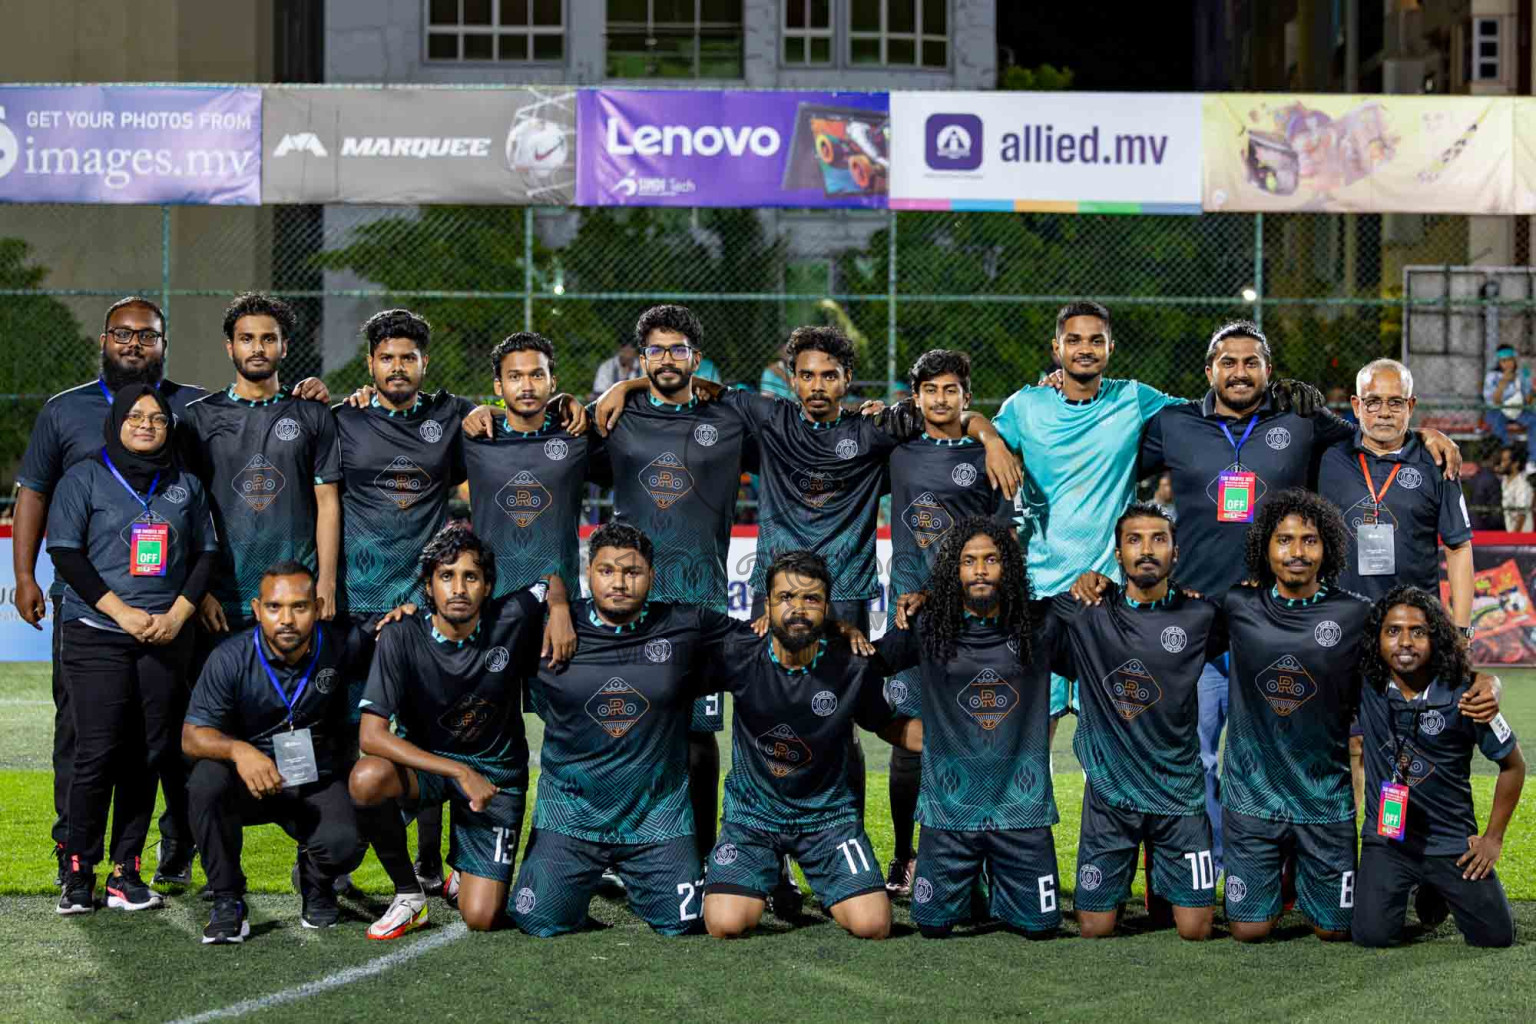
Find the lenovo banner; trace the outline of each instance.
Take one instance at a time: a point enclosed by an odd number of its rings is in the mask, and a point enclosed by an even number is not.
[[[263,185],[266,203],[339,203],[570,204],[575,180],[576,92],[568,87],[487,89],[379,88],[333,90],[274,87],[265,90]]]
[[[580,93],[581,158],[577,194],[578,205],[636,205],[776,207],[885,207],[891,166],[887,93],[870,93],[603,89]]]

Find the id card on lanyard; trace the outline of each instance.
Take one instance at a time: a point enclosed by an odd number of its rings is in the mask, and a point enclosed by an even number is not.
[[[105,447],[100,452],[104,463],[115,478],[144,510],[130,526],[129,545],[130,550],[129,569],[130,576],[163,576],[167,574],[170,552],[170,526],[151,512],[150,505],[160,478],[158,472],[153,479],[146,494],[141,497],[114,465],[107,451]]]
[[[323,634],[317,629],[314,635],[315,650],[290,699],[267,660],[261,644],[260,627],[252,630],[253,642],[260,662],[274,689],[285,706],[287,717],[287,731],[273,734],[274,760],[286,789],[317,781],[319,777],[311,730],[307,727],[295,729],[294,711],[306,688],[318,662],[323,642]]]
[[[1249,421],[1240,439],[1235,439],[1225,421],[1219,425],[1234,450],[1234,462],[1228,470],[1222,472],[1218,478],[1217,509],[1218,522],[1252,522],[1255,514],[1257,476],[1254,472],[1243,469],[1240,456],[1241,449],[1253,432],[1257,419],[1257,413]]]
[[[1378,493],[1373,484],[1365,454],[1360,451],[1359,460],[1370,501],[1356,530],[1357,550],[1357,573],[1362,576],[1395,575],[1395,528],[1392,523],[1380,521],[1380,513],[1384,506],[1384,498],[1403,463],[1395,463]]]

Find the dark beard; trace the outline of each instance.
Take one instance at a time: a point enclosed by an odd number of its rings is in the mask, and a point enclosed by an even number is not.
[[[669,398],[683,391],[689,387],[691,381],[692,373],[688,371],[678,370],[677,372],[680,379],[679,383],[671,387],[667,387],[659,382],[656,376],[650,376],[650,382],[661,394]]]
[[[271,378],[277,373],[278,363],[270,363],[265,370],[247,371],[239,361],[231,360],[237,375],[252,383],[259,383]]]
[[[1156,568],[1143,568],[1135,565],[1126,575],[1129,580],[1144,590],[1154,587],[1165,579],[1167,575],[1159,575],[1162,571],[1160,567]]]
[[[462,625],[471,621],[480,613],[480,607],[473,607],[468,612],[458,615],[451,613],[446,606],[437,610],[445,622],[455,626]]]
[[[791,633],[786,629],[777,625],[770,625],[770,631],[781,647],[787,652],[793,654],[804,650],[820,641],[824,631],[820,629],[813,629],[803,634],[797,635]]]
[[[407,381],[390,381],[378,386],[378,390],[382,392],[390,402],[400,405],[406,405],[412,402],[420,388]]]
[[[100,355],[99,374],[109,391],[115,392],[125,386],[142,383],[157,387],[163,378],[164,368],[163,358],[157,358],[146,355],[142,369],[134,370],[119,366],[108,358],[104,349]]]

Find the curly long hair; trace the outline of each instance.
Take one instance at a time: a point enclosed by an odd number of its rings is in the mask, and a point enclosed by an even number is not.
[[[957,638],[963,629],[965,612],[964,593],[960,580],[960,561],[963,548],[976,535],[985,535],[993,541],[1001,554],[1003,571],[999,589],[998,615],[1001,627],[1016,643],[1021,662],[1029,663],[1031,624],[1029,605],[1032,595],[1021,548],[1013,527],[988,516],[976,515],[960,519],[942,540],[925,587],[927,598],[921,613],[924,623],[922,641],[928,654],[943,663],[953,657]]]
[[[440,529],[426,545],[418,559],[417,587],[423,595],[423,601],[430,611],[437,612],[431,584],[432,577],[440,566],[453,564],[466,551],[473,555],[479,567],[489,595],[495,593],[496,575],[496,563],[494,550],[471,530],[468,523],[462,520],[451,522]]]
[[[1275,575],[1269,564],[1268,549],[1270,539],[1278,525],[1288,516],[1295,515],[1317,528],[1323,544],[1323,554],[1317,576],[1318,581],[1325,586],[1332,586],[1344,567],[1348,552],[1348,534],[1342,514],[1334,505],[1313,492],[1300,488],[1291,488],[1280,492],[1262,505],[1247,532],[1245,544],[1245,560],[1250,577],[1265,586],[1274,585]]]
[[[1391,676],[1391,670],[1380,654],[1380,634],[1387,615],[1396,606],[1403,605],[1417,609],[1424,614],[1428,623],[1432,651],[1431,662],[1435,677],[1454,690],[1470,677],[1471,665],[1467,644],[1438,598],[1415,586],[1401,585],[1390,591],[1374,605],[1360,638],[1360,668],[1366,683],[1378,692],[1383,692]]]

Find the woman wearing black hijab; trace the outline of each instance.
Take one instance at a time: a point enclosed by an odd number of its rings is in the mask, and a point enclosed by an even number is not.
[[[58,623],[65,685],[69,688],[77,735],[74,772],[69,794],[64,886],[57,913],[72,914],[94,911],[94,866],[102,857],[109,807],[115,803],[106,893],[108,907],[133,911],[158,906],[162,899],[140,878],[140,858],[153,810],[157,780],[165,777],[167,800],[186,800],[180,733],[190,687],[185,678],[194,633],[187,625],[206,589],[216,543],[206,496],[198,479],[178,466],[171,440],[173,418],[166,400],[149,384],[117,390],[104,429],[104,445],[96,457],[79,462],[66,473],[51,498],[46,544],[58,575],[68,584]]]

